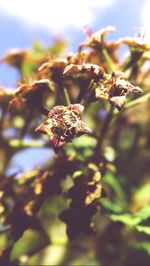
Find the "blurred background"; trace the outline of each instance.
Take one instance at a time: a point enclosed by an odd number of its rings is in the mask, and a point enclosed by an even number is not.
[[[61,1],[57,0],[53,1],[49,0],[38,1],[34,0],[18,1],[20,0],[6,0],[4,1],[0,0],[0,34],[1,38],[0,45],[0,57],[13,48],[24,48],[31,47],[34,40],[39,40],[46,46],[50,45],[52,41],[58,38],[65,38],[68,42],[68,50],[76,51],[78,45],[85,37],[84,27],[88,27],[94,31],[98,30],[108,25],[114,25],[118,30],[113,34],[112,38],[127,36],[134,36],[140,33],[146,33],[147,38],[149,34],[147,27],[150,23],[148,23],[149,17],[148,11],[150,10],[150,1],[148,0],[102,0],[86,0],[78,1],[80,0],[73,1],[65,0]],[[8,86],[14,86],[17,78],[17,74],[14,69],[6,68],[3,64],[0,67],[0,84]]]
[[[149,19],[150,1],[132,0],[91,0],[73,1],[65,0],[61,1],[57,0],[53,1],[49,0],[38,1],[34,0],[18,1],[20,0],[6,0],[4,1],[0,0],[0,34],[1,38],[0,45],[0,58],[12,49],[18,49],[31,48],[34,41],[39,41],[46,47],[50,46],[54,41],[61,38],[67,40],[67,51],[76,52],[79,44],[86,36],[86,28],[96,31],[109,25],[115,26],[117,30],[108,36],[111,38],[116,39],[118,38],[128,36],[134,37],[140,34],[144,34],[146,39],[150,37],[150,33],[148,29]],[[23,151],[24,160],[20,159],[20,153],[14,157],[12,165],[11,172],[18,168],[25,169],[30,169],[34,166],[38,165],[43,157],[49,158],[50,154],[50,150],[40,149],[38,159],[35,155],[35,150],[33,149]],[[12,88],[17,87],[16,83],[19,77],[16,69],[4,64],[0,64],[0,85]],[[30,161],[31,155],[33,159]]]
[[[66,49],[66,54],[69,52],[76,52],[80,43],[86,39],[87,31],[97,31],[109,25],[116,27],[116,31],[109,34],[109,39],[117,40],[117,38],[143,36],[146,40],[150,41],[150,17],[149,13],[150,7],[150,0],[78,0],[74,1],[68,0],[45,0],[41,1],[29,0],[0,0],[0,59],[6,54],[13,49],[30,49],[35,43],[37,46],[39,41],[44,47],[49,47],[58,40],[65,40],[67,44]],[[98,217],[97,222],[100,233],[104,237],[94,238],[88,241],[89,238],[79,237],[77,242],[69,244],[65,232],[65,224],[61,222],[56,218],[67,202],[61,197],[55,196],[45,202],[39,215],[43,220],[44,227],[52,244],[47,246],[41,236],[30,230],[25,232],[20,242],[16,242],[13,255],[15,259],[21,255],[20,265],[26,265],[28,250],[31,257],[28,265],[35,265],[35,262],[43,262],[45,266],[49,262],[53,265],[60,265],[62,261],[69,261],[71,265],[79,265],[80,262],[84,265],[98,265],[103,257],[108,266],[107,259],[109,253],[108,261],[112,261],[119,257],[123,248],[129,257],[130,264],[125,262],[125,265],[133,266],[132,262],[140,257],[139,248],[140,239],[144,249],[150,254],[148,238],[150,234],[148,225],[146,224],[147,235],[143,243],[141,235],[135,234],[129,229],[123,230],[122,245],[120,244],[119,232],[123,229],[116,223],[109,226],[107,231],[108,220],[103,217]],[[149,160],[150,156],[149,149],[149,118],[148,116],[149,104],[143,104],[133,112],[129,110],[126,115],[126,124],[120,118],[115,131],[120,133],[119,142],[116,136],[118,151],[108,146],[105,153],[105,156],[111,164],[115,159],[119,169],[117,174],[106,176],[105,182],[112,186],[117,196],[112,205],[103,199],[106,204],[106,208],[117,212],[116,206],[123,206],[123,210],[135,211],[139,208],[149,204]],[[11,158],[5,174],[9,176],[17,174],[16,183],[18,182],[20,189],[21,182],[28,182],[24,185],[27,190],[31,187],[27,180],[37,175],[36,170],[30,173],[34,167],[47,166],[47,161],[54,157],[54,153],[52,149],[48,147],[42,148],[34,147],[26,148],[25,146],[15,152]],[[2,62],[0,63],[0,87],[5,87],[11,89],[16,88],[19,77],[18,70]],[[8,124],[4,130],[4,137],[11,139],[15,150],[15,143],[13,139],[17,133],[14,122],[19,120],[10,120],[10,129]],[[76,150],[81,144],[81,151],[89,143],[93,148],[93,144],[87,139],[87,143],[82,142],[79,137],[75,145]],[[128,252],[134,241],[136,242],[137,253]],[[58,172],[65,168],[62,160],[62,165],[56,165]],[[36,140],[35,131],[35,127],[33,123],[33,139]],[[26,141],[32,132],[29,132],[29,136],[25,135],[23,141]],[[40,252],[39,243],[45,248]],[[120,58],[126,50],[120,50]],[[3,152],[0,156],[0,162],[2,165]],[[37,248],[37,254],[34,256],[34,248]],[[148,266],[140,261],[138,265]],[[83,153],[79,150],[77,158]],[[17,224],[19,229],[20,224],[17,217]],[[5,244],[5,237],[0,242]],[[146,209],[144,216],[148,217]],[[99,257],[94,257],[96,252]],[[129,224],[132,223],[132,215]],[[116,258],[113,258],[113,254],[116,254]],[[70,179],[66,180],[69,184]],[[26,170],[27,174],[23,175]],[[32,247],[30,251],[28,247]],[[125,216],[125,221],[128,221]],[[36,122],[36,119],[32,118]]]

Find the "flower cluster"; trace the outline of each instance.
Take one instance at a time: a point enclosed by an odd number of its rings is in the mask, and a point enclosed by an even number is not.
[[[0,216],[0,230],[5,235],[2,255],[3,262],[0,257],[0,265],[10,265],[11,257],[15,258],[14,264],[25,263],[19,255],[16,261],[14,248],[19,238],[23,237],[22,244],[26,239],[26,231],[37,231],[42,241],[34,249],[38,256],[42,242],[46,248],[54,234],[59,234],[61,230],[55,231],[56,214],[61,221],[60,228],[65,221],[68,238],[72,240],[80,234],[90,234],[97,231],[99,237],[93,239],[90,245],[102,260],[96,263],[107,265],[130,264],[122,259],[129,253],[123,242],[128,239],[128,235],[121,234],[124,252],[120,260],[114,260],[116,252],[120,255],[117,227],[121,228],[121,223],[132,226],[134,230],[140,230],[143,236],[149,230],[142,222],[148,223],[147,214],[150,210],[137,213],[138,208],[144,207],[149,204],[149,182],[147,178],[149,170],[149,150],[150,143],[149,124],[150,120],[148,115],[150,94],[149,90],[150,70],[149,72],[150,45],[140,38],[123,38],[115,41],[106,39],[106,35],[116,29],[109,26],[95,33],[88,31],[88,36],[79,46],[77,52],[66,55],[63,41],[56,41],[53,46],[46,49],[37,43],[29,50],[14,50],[3,57],[0,61],[16,68],[20,75],[20,79],[17,84],[18,88],[10,90],[0,86],[0,156]],[[51,159],[44,155],[40,165],[28,171],[20,172],[20,168],[11,176],[5,176],[10,172],[9,167],[15,160],[15,154],[19,155],[24,148],[40,148],[44,149],[50,144],[56,153],[61,151],[58,156],[51,154]],[[119,58],[118,50],[124,45],[128,46],[128,52],[125,57]],[[35,252],[31,249],[23,251],[27,258]],[[86,107],[85,121],[81,118]],[[36,133],[46,133],[45,138],[41,139],[41,135]],[[138,217],[139,222],[133,224],[132,220]],[[66,259],[58,262],[63,265],[67,263]],[[44,220],[48,214],[51,219],[46,219],[46,225]],[[117,245],[114,245],[115,241],[114,234],[117,239]],[[139,98],[138,94],[143,91],[143,95]],[[136,212],[136,214],[127,213],[127,211]],[[81,246],[82,239],[86,241],[82,235],[80,244]],[[75,262],[70,260],[70,265]],[[33,261],[27,261],[28,265]],[[137,241],[140,237],[138,232]],[[64,238],[59,240],[64,242]],[[101,251],[99,248],[101,242]]]

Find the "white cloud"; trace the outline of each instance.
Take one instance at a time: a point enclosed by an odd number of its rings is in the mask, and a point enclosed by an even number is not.
[[[18,0],[0,0],[0,6],[1,10],[7,11],[9,14],[18,18],[24,22],[28,24],[41,26],[45,28],[59,31],[64,30],[70,26],[74,26],[81,29],[85,24],[90,24],[94,21],[94,17],[95,13],[93,11],[98,8],[99,12],[99,17],[101,16],[104,9],[109,6],[117,0],[40,0],[42,1],[34,0],[22,0],[24,1]]]
[[[145,40],[149,41],[150,43],[150,0],[145,0],[143,5],[142,14],[142,20],[143,34],[145,34]]]

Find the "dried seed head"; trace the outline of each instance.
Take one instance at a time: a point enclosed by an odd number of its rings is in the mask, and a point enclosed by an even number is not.
[[[84,134],[91,133],[91,131],[85,124],[81,119],[83,110],[84,110],[84,106],[83,106],[79,104],[71,104],[71,105],[67,107],[60,105],[62,106],[56,106],[49,112],[48,116],[49,118],[35,130],[43,133],[47,133],[49,135],[50,139],[56,153],[59,149],[61,147],[67,142],[71,141],[74,138]]]
[[[106,76],[106,79],[104,80],[100,80],[99,82],[99,86],[96,88],[95,93],[95,98],[98,99],[104,99],[108,100],[119,110],[121,109],[125,101],[127,96],[132,93],[140,93],[142,92],[141,88],[130,83],[126,78],[124,74],[124,73],[117,71],[118,72],[113,72],[111,76],[109,77]]]

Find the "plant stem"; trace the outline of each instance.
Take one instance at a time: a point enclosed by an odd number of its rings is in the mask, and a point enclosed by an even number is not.
[[[125,104],[121,110],[121,111],[114,110],[114,116],[117,117],[121,115],[124,111],[130,108],[134,107],[139,104],[146,103],[144,102],[150,101],[150,92],[146,93],[148,94],[143,95],[140,97],[136,99]]]
[[[108,53],[106,49],[104,48],[103,47],[102,52],[103,56],[106,63],[107,69],[109,73],[112,73],[113,69],[114,71],[114,66],[113,62]]]
[[[12,139],[9,141],[9,145],[13,148],[25,148],[34,147],[38,148],[40,147],[44,147],[44,143],[42,141],[34,140],[27,141],[18,139]]]
[[[126,105],[125,103],[124,109],[126,109],[136,106],[138,104],[140,104],[150,100],[150,92],[146,93],[148,94],[143,95],[140,97],[132,101],[127,103]]]
[[[70,98],[68,92],[66,88],[64,88],[64,95],[65,103],[68,107],[71,103]]]
[[[86,101],[88,100],[87,99],[91,90],[93,89],[93,84],[94,86],[95,81],[93,78],[89,83],[89,84],[83,91],[83,88],[80,88],[80,91],[76,101],[78,104],[80,102],[81,103],[83,99]],[[85,99],[86,96],[86,100]]]
[[[92,79],[86,91],[86,94],[84,98],[84,106],[86,106],[87,105],[89,101],[89,97],[91,94],[91,93],[95,86],[94,87],[95,81],[96,80]]]
[[[101,131],[100,136],[98,140],[98,142],[96,148],[96,152],[99,154],[101,152],[103,141],[104,140],[108,130],[109,124],[110,126],[110,121],[111,121],[113,117],[112,113],[113,115],[113,106],[111,106],[111,107],[103,124]]]

